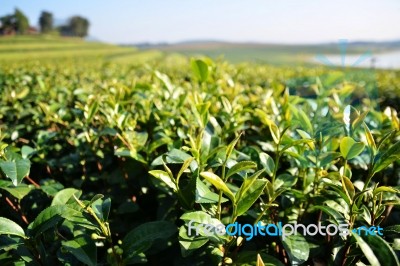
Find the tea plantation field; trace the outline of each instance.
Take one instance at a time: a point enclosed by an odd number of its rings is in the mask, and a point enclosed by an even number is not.
[[[400,124],[399,119],[400,71],[302,66],[282,67],[251,63],[234,64],[205,57],[190,58],[182,55],[67,39],[36,37],[0,38],[0,265],[223,265],[400,265]],[[211,231],[231,224],[244,227],[220,232]],[[305,225],[295,233],[288,225]]]

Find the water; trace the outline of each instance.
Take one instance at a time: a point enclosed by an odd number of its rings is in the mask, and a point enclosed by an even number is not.
[[[313,62],[321,64],[337,66],[352,66],[368,68],[372,67],[383,69],[400,69],[400,50],[395,51],[375,54],[353,55],[346,55],[344,59],[344,64],[343,64],[341,55],[328,55],[318,56],[313,58]]]

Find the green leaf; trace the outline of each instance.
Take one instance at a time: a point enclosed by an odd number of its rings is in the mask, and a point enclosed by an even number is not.
[[[71,220],[75,217],[82,217],[81,212],[71,208],[67,205],[57,205],[46,208],[42,211],[28,227],[29,235],[36,237],[40,235],[47,230],[53,227],[58,223],[64,219]]]
[[[155,177],[161,180],[167,185],[171,188],[174,190],[172,191],[177,191],[177,187],[175,183],[171,178],[167,172],[160,170],[151,170],[153,171],[149,171],[149,175],[150,174]]]
[[[18,236],[24,238],[26,238],[25,233],[22,227],[21,227],[16,223],[13,221],[3,217],[0,217],[0,235],[13,235]]]
[[[29,146],[25,145],[23,146],[22,146],[21,150],[21,154],[23,159],[27,159],[29,156],[35,152],[35,150]]]
[[[94,241],[89,237],[85,235],[81,235],[76,237],[72,240],[66,241],[62,241],[62,247],[66,249],[69,252],[77,259],[81,262],[87,265],[92,266],[96,266],[97,264],[97,249]]]
[[[369,129],[367,125],[364,122],[364,128],[367,141],[369,147],[375,152],[377,148],[376,145],[375,141],[372,134]]]
[[[181,253],[183,257],[186,257],[193,253],[196,250],[203,246],[209,241],[208,237],[202,236],[193,237],[195,236],[189,236],[187,230],[186,226],[181,226],[179,230],[179,241],[181,249]]]
[[[297,177],[291,175],[286,173],[282,174],[280,174],[276,179],[274,183],[274,190],[278,190],[279,188],[283,186],[284,187],[291,187],[295,185],[297,181]]]
[[[269,176],[272,177],[274,171],[275,165],[274,161],[271,157],[271,156],[266,153],[262,152],[260,152],[259,155],[261,165],[263,166]]]
[[[384,236],[394,235],[396,236],[400,236],[400,225],[392,225],[394,226],[389,226],[384,228],[383,232]]]
[[[347,105],[344,110],[343,115],[343,120],[345,124],[345,128],[348,136],[352,136],[354,126],[353,126],[355,121],[359,118],[359,111],[350,105]]]
[[[337,225],[342,224],[343,224],[347,223],[342,214],[337,211],[334,209],[330,207],[326,206],[321,206],[317,205],[312,208],[312,212],[314,210],[321,210],[333,218]]]
[[[245,170],[252,169],[257,167],[257,164],[251,161],[242,161],[237,163],[232,167],[230,168],[226,176],[226,178],[228,178],[233,175],[237,173]]]
[[[310,133],[313,134],[313,127],[308,117],[305,113],[301,108],[297,109],[297,112],[294,113],[296,117],[296,118],[300,123],[303,128]],[[297,117],[296,115],[297,113]]]
[[[391,145],[389,149],[386,152],[382,153],[381,152],[376,156],[373,168],[373,170],[372,170],[374,174],[379,172],[386,168],[388,166],[395,161],[400,159],[400,140],[393,145]]]
[[[242,197],[250,188],[256,180],[264,171],[265,170],[259,170],[251,176],[244,179],[244,180],[241,186],[235,195],[236,202],[238,202]]]
[[[254,203],[260,196],[263,192],[263,191],[267,184],[267,180],[261,180],[255,180],[247,190],[241,195],[237,204],[237,211],[236,215],[239,216],[245,213]]]
[[[177,176],[176,177],[176,178],[178,181],[180,177],[184,172],[190,165],[190,164],[194,159],[195,158],[191,157],[187,159],[186,159],[183,164]]]
[[[278,144],[280,141],[280,136],[281,138],[279,128],[277,127],[275,123],[271,122],[269,125],[270,132],[273,139],[276,144]]]
[[[392,187],[385,186],[381,186],[377,188],[373,191],[374,198],[377,194],[384,192],[395,193],[400,193],[400,191]]]
[[[230,190],[220,177],[219,177],[213,173],[209,172],[203,172],[199,174],[219,190],[220,190],[234,203],[235,201],[235,197],[231,190]]]
[[[291,147],[296,146],[300,144],[306,144],[311,145],[309,144],[314,142],[313,141],[312,139],[301,139],[299,140],[291,141],[290,143],[284,146],[281,150],[281,152],[283,152],[290,148]]]
[[[282,241],[283,245],[289,257],[291,265],[299,265],[303,263],[308,260],[310,249],[309,245],[305,238],[301,235],[299,234],[295,234],[297,235],[292,235],[286,236],[284,240],[283,238]]]
[[[236,145],[242,134],[241,132],[227,147],[226,152],[226,160],[229,159],[233,151],[233,150]]]
[[[189,223],[191,223],[190,226],[191,231],[190,231],[188,236],[192,238],[202,237],[206,237],[210,240],[215,243],[223,243],[227,239],[227,235],[220,235],[215,232],[211,231],[207,232],[205,228],[201,226],[197,229],[197,225],[205,225],[203,224],[211,225],[215,228],[219,227],[224,228],[224,225],[217,219],[212,217],[208,214],[202,211],[193,211],[191,212],[187,212],[183,214],[180,218],[181,220],[185,221],[185,226],[189,227]]]
[[[5,175],[12,180],[12,181],[15,187],[16,186],[21,183],[22,179],[29,174],[30,168],[30,161],[27,159],[18,159],[15,161],[1,161],[0,164],[0,168]]]
[[[81,191],[73,188],[67,188],[57,192],[52,201],[51,206],[57,205],[61,205],[69,203],[75,202],[75,200],[73,197],[74,194],[78,199],[82,193]]]
[[[92,207],[94,211],[98,218],[100,218],[101,221],[106,222],[108,219],[109,214],[111,207],[111,199],[109,198],[105,198],[107,199],[100,199],[96,200],[92,203]]]
[[[131,256],[137,255],[146,251],[150,248],[155,240],[162,239],[167,239],[176,233],[177,231],[175,224],[167,221],[155,221],[142,224],[130,231],[124,238],[122,242],[122,245],[124,260],[128,260]]]
[[[372,266],[379,265],[399,265],[398,259],[395,253],[388,243],[378,235],[366,235],[362,234],[361,236],[355,233],[351,233],[356,240],[360,248],[369,262]]]
[[[364,150],[365,146],[364,144],[360,142],[356,142],[350,137],[345,137],[341,140],[340,147],[340,151],[343,157],[347,160],[351,159],[357,156]]]
[[[191,65],[192,71],[193,73],[200,82],[203,82],[207,80],[209,74],[208,65],[203,60],[199,59],[192,59],[191,61]]]
[[[22,184],[21,184],[16,187],[0,187],[1,189],[5,190],[11,194],[11,195],[20,200],[24,198],[27,195],[33,190],[33,187]],[[10,184],[11,186],[11,183]]]
[[[94,195],[90,201],[87,205],[87,206],[91,206],[92,204],[100,199],[101,199],[105,196],[101,194],[97,194],[95,195]]]
[[[299,133],[298,134],[303,138],[301,139],[307,139],[311,140],[311,136],[306,132],[302,130],[298,129],[295,130]],[[312,141],[307,143],[312,150],[316,149],[315,148],[315,146],[313,142]]]
[[[202,182],[199,178],[196,178],[196,189],[195,202],[198,203],[214,203],[218,202],[219,198],[219,196],[218,194],[211,191],[210,190],[207,185]],[[226,198],[222,198],[222,202],[226,202],[227,200]]]

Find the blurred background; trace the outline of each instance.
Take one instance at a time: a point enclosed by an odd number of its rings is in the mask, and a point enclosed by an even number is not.
[[[124,0],[111,2],[102,0],[74,1],[40,1],[3,0],[0,6],[0,34],[8,38],[0,38],[0,60],[14,60],[30,58],[55,58],[71,56],[88,57],[104,56],[109,60],[123,62],[150,60],[167,54],[206,55],[215,58],[222,58],[234,63],[249,61],[279,65],[308,64],[343,65],[352,65],[364,67],[393,68],[400,68],[400,34],[398,26],[400,22],[400,1],[394,0],[375,1],[369,0],[343,1],[345,0],[317,2],[313,0],[297,1],[292,0],[278,1],[251,0],[246,2],[225,0],[215,1],[131,1]]]

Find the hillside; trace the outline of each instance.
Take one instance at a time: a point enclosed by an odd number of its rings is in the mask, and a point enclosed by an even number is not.
[[[249,42],[245,43],[239,43],[207,40],[203,41],[189,41],[172,44],[161,43],[159,44],[139,44],[135,46],[145,50],[148,49],[155,49],[167,52],[179,53],[190,56],[197,55],[206,55],[213,58],[223,57],[225,59],[235,63],[249,61],[279,65],[300,64],[310,64],[316,55],[339,55],[343,52],[339,43],[305,44],[281,44],[253,43]],[[400,51],[400,41],[376,42],[358,41],[360,42],[351,42],[346,44],[346,54],[353,55],[369,52],[373,54],[379,54],[394,51]]]
[[[99,60],[108,61],[131,62],[141,62],[159,57],[163,53],[151,49],[146,51],[139,51],[133,47],[122,47],[114,45],[97,42],[88,42],[78,38],[55,37],[37,36],[14,36],[10,37],[0,37],[0,61],[38,60],[43,61],[64,59],[83,60]]]

